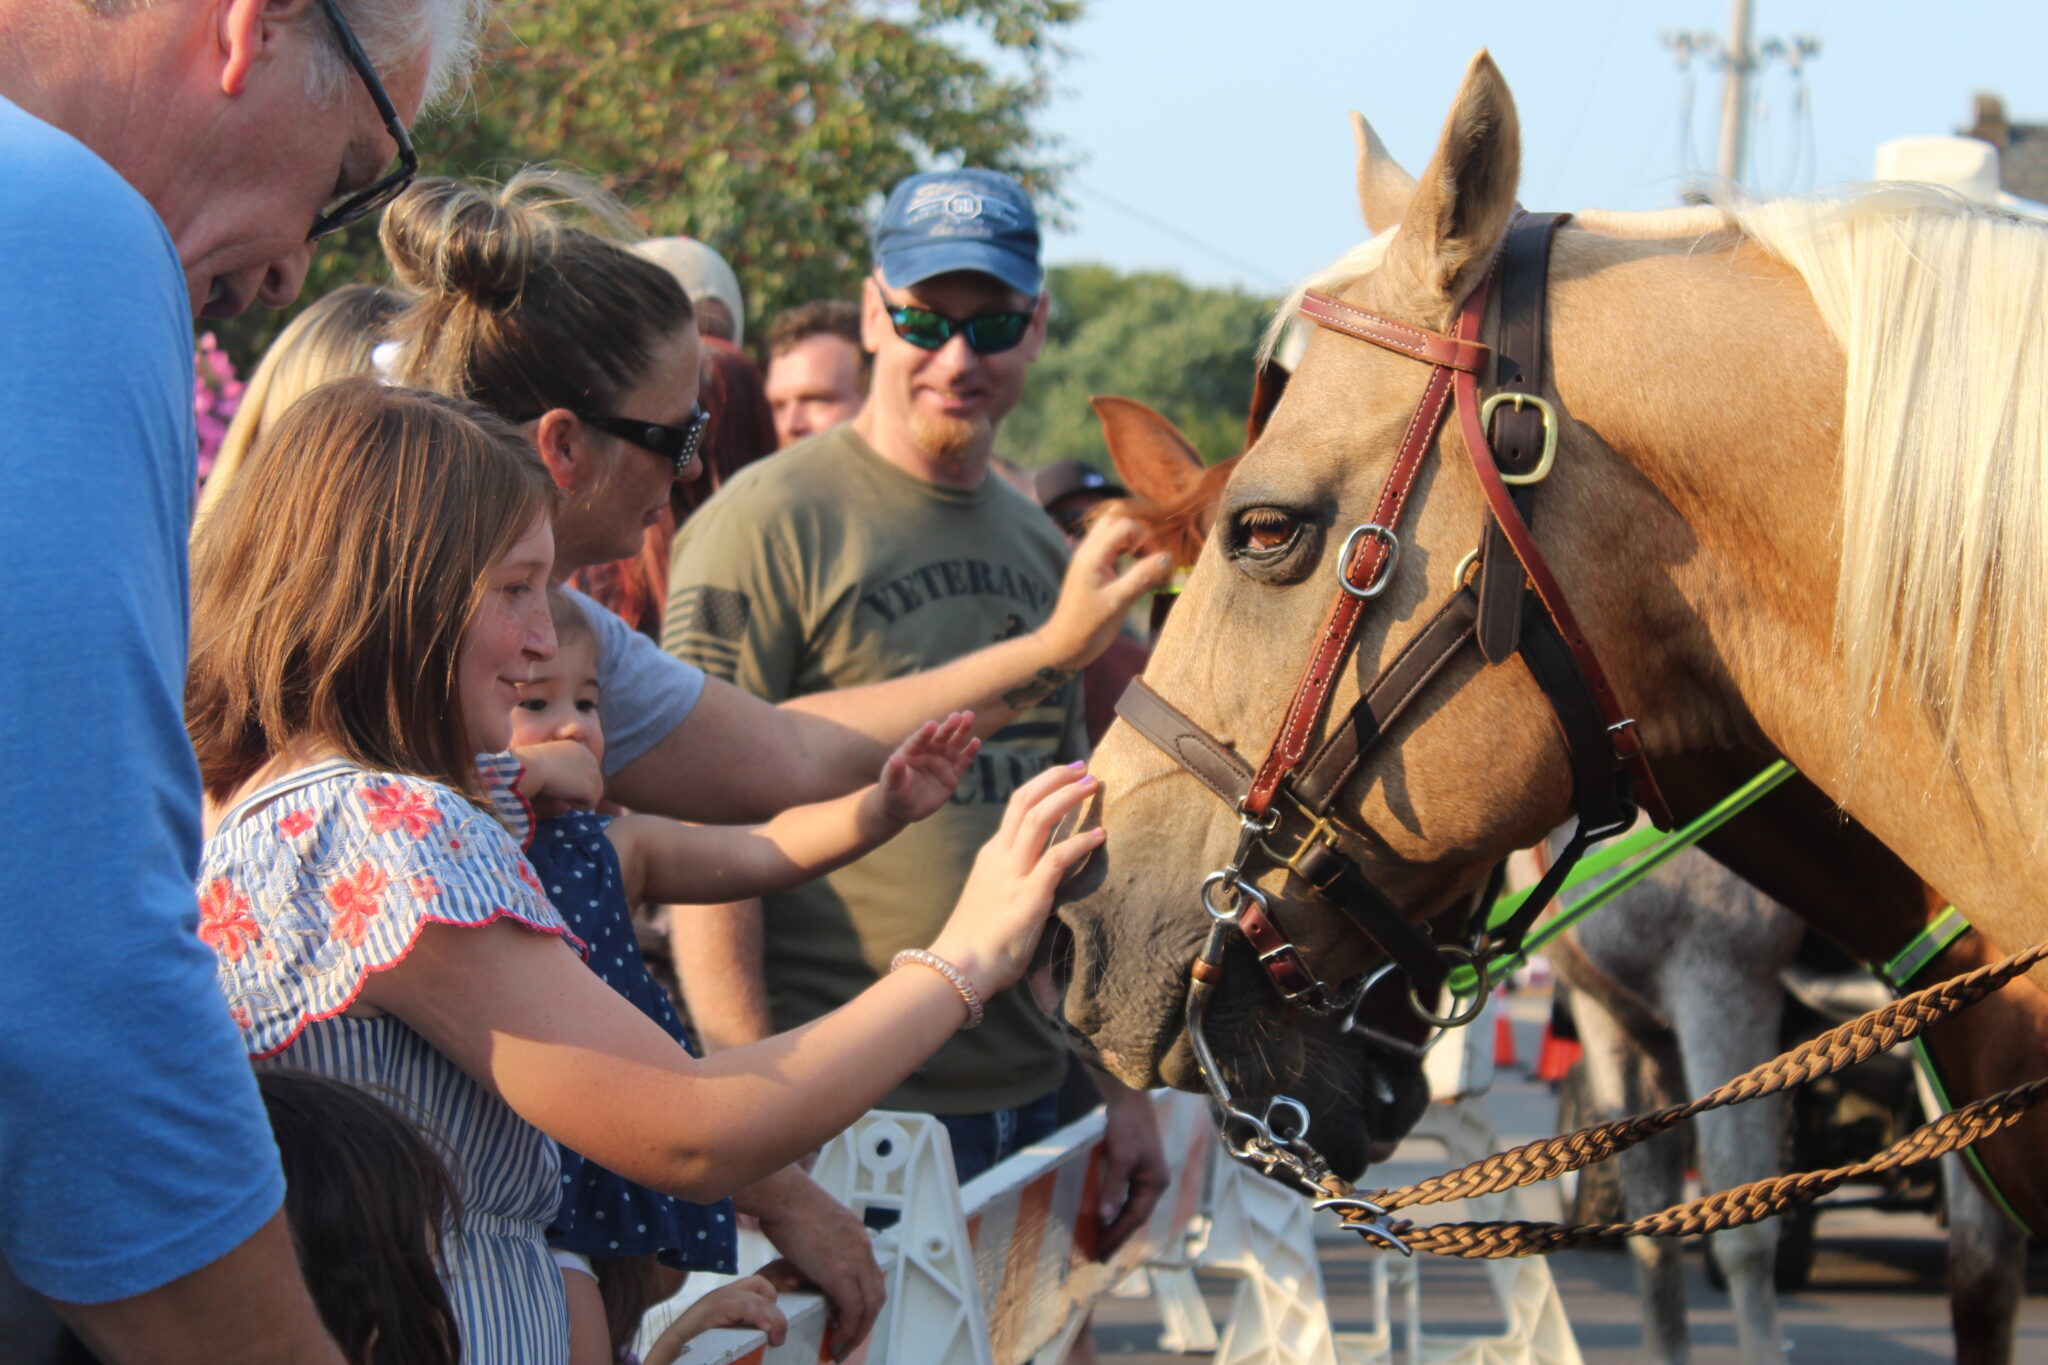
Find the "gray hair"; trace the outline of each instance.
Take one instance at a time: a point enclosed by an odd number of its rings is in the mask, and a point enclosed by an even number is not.
[[[423,111],[462,89],[477,60],[482,29],[491,12],[494,0],[335,0],[380,77],[424,50],[428,60]],[[318,36],[315,58],[306,78],[307,95],[319,105],[328,106],[354,76],[323,7],[318,2],[307,5],[302,22],[313,25]],[[79,0],[86,10],[109,18],[150,8],[162,0]]]
[[[431,108],[452,93],[459,92],[476,62],[482,29],[492,9],[492,0],[335,0],[380,76],[424,51],[428,65],[423,108]],[[306,81],[309,96],[322,105],[328,104],[355,78],[321,5],[309,4],[304,22],[316,25],[321,35],[316,59]]]

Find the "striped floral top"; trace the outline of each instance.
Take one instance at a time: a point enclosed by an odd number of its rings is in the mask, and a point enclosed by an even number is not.
[[[251,1058],[311,1070],[371,1088],[412,1116],[447,1156],[464,1209],[461,1223],[447,1243],[447,1285],[461,1325],[466,1365],[564,1365],[568,1357],[566,1303],[544,1234],[560,1198],[556,1145],[396,1018],[378,1013],[348,1015],[368,974],[402,961],[427,923],[480,926],[506,918],[578,944],[544,894],[514,839],[496,819],[444,785],[331,760],[308,767],[256,792],[227,815],[203,852],[200,934],[218,955],[218,978]]]

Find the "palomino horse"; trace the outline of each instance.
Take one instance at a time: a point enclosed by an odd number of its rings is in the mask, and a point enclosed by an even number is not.
[[[2048,383],[2048,232],[1926,192],[1888,190],[1841,202],[1801,201],[1660,215],[1588,215],[1558,234],[1546,271],[1549,359],[1529,380],[1556,409],[1554,473],[1532,493],[1541,551],[1582,626],[1628,716],[1615,743],[1638,740],[1654,764],[1689,750],[1747,746],[1784,755],[1930,884],[1945,888],[2004,949],[2048,937],[2040,680],[2048,663]],[[1288,706],[1337,591],[1370,592],[1352,657],[1339,658],[1329,715],[1344,710],[1463,582],[1465,558],[1500,515],[1464,462],[1485,455],[1468,377],[1458,376],[1457,418],[1426,444],[1397,539],[1375,525],[1371,502],[1442,370],[1328,325],[1311,338],[1291,386],[1225,487],[1214,530],[1146,676],[1215,743],[1256,764],[1287,715],[1291,751],[1316,710]],[[1498,860],[1565,819],[1574,785],[1550,699],[1515,658],[1491,666],[1468,647],[1432,677],[1336,791],[1325,835],[1409,925],[1427,923],[1470,896]],[[1068,887],[1061,911],[1065,1021],[1101,1062],[1131,1084],[1200,1083],[1182,1023],[1189,968],[1207,934],[1196,890],[1244,844],[1245,823],[1134,731],[1119,726],[1098,752],[1108,846]],[[1484,53],[1472,63],[1421,182],[1408,180],[1361,123],[1360,198],[1375,239],[1314,282],[1336,302],[1442,337],[1488,272],[1516,210],[1518,123],[1505,83]],[[1342,983],[1381,966],[1382,954],[1285,868],[1263,858],[1221,885],[1237,906],[1256,889],[1321,982]],[[1268,1033],[1278,1002],[1242,943],[1230,940],[1205,996],[1219,1071],[1243,1074],[1242,1039]],[[1468,336],[1418,347],[1470,370],[1484,365]],[[1489,307],[1479,337],[1498,340]]]
[[[1605,1116],[1676,1101],[1768,1058],[1778,1037],[1782,971],[1798,942],[1785,910],[1695,853],[1686,853],[1560,942],[1559,972],[1581,989],[1572,997]],[[1866,963],[1886,963],[1943,907],[1899,861],[1803,780],[1794,779],[1707,838],[1712,856],[1788,899],[1812,926]],[[1122,483],[1137,495],[1121,508],[1148,526],[1147,550],[1166,550],[1182,568],[1198,558],[1234,459],[1211,467],[1170,421],[1136,400],[1103,396],[1093,401]],[[1974,1171],[1948,1157],[1951,1313],[1961,1365],[2009,1363],[2024,1268],[2024,1236],[1973,1184]],[[1927,1041],[1951,1098],[1962,1103],[2028,1079],[2048,1060],[2048,996],[2020,981],[1932,1031]],[[1359,1076],[1319,1022],[1296,1092],[1325,1121],[1317,1139],[1340,1171],[1356,1167],[1353,1115],[1383,1142],[1406,1130],[1405,1115],[1359,1089]],[[1730,1287],[1744,1361],[1782,1361],[1771,1266],[1775,1231],[1769,1223],[1717,1233],[1710,1246]],[[1766,1101],[1701,1116],[1700,1161],[1707,1188],[1716,1190],[1780,1172],[1779,1105]],[[1661,1363],[1685,1360],[1687,1336],[1678,1246],[1641,1238],[1631,1248],[1641,1274],[1647,1347]],[[2035,1227],[2043,1225],[2038,1154],[2048,1134],[2048,1116],[2036,1114],[1981,1144],[1979,1156]],[[1673,807],[1690,817],[1754,773],[1759,757],[1728,751],[1684,754],[1662,777]],[[1679,1198],[1679,1136],[1670,1133],[1620,1158],[1631,1217],[1663,1207]],[[1369,1060],[1378,1060],[1382,1085],[1396,1077],[1418,1035],[1397,994],[1383,991],[1365,1001]],[[1992,960],[1980,936],[1964,934],[1918,969],[1911,984],[1954,976]],[[1263,368],[1247,436],[1255,442],[1286,381],[1284,370]],[[1370,1037],[1391,1035],[1396,1046],[1370,1046]]]
[[[1591,976],[1574,1000],[1608,1116],[1681,1096],[1762,1062],[1776,1038],[1781,970],[1797,941],[1780,908],[1695,854],[1687,854],[1581,927],[1561,972],[1582,956]],[[1814,926],[1866,962],[1885,962],[1924,926],[1940,904],[1894,857],[1802,780],[1768,794],[1761,808],[1731,821],[1707,841],[1715,856],[1794,899]],[[1122,482],[1139,496],[1123,509],[1150,525],[1149,549],[1166,549],[1182,567],[1198,557],[1233,460],[1205,468],[1200,455],[1167,419],[1132,399],[1097,398],[1095,406]],[[1965,1365],[2003,1365],[2010,1360],[2024,1264],[2024,1236],[1978,1191],[1960,1158],[1948,1158],[1951,1299],[1958,1358]],[[2048,995],[2016,982],[1967,1014],[1936,1027],[1928,1040],[1950,1093],[1959,1103],[2031,1077],[2048,1054]],[[1766,1224],[1719,1233],[1710,1242],[1730,1287],[1744,1361],[1782,1361],[1771,1267],[1774,1228]],[[1358,1075],[1315,1023],[1317,1057],[1305,1057],[1297,1091],[1324,1120],[1318,1138],[1341,1171],[1356,1167],[1353,1114],[1383,1141],[1407,1126],[1383,1105],[1358,1113]],[[1702,1116],[1700,1161],[1710,1190],[1778,1173],[1777,1106],[1768,1101]],[[1643,1282],[1646,1346],[1660,1362],[1687,1358],[1684,1299],[1677,1246],[1644,1238],[1632,1247]],[[2025,1214],[2040,1226],[2037,1153],[2048,1119],[2038,1115],[1986,1142],[1979,1152]],[[1751,774],[1759,759],[1732,753],[1688,753],[1664,779],[1674,805],[1690,816]],[[1632,1217],[1677,1199],[1679,1145],[1673,1133],[1621,1158]],[[1912,979],[1916,984],[1959,974],[1991,959],[1980,937],[1966,934],[1927,962]],[[1414,1036],[1413,1017],[1386,1008],[1400,997],[1383,991],[1364,1005],[1375,1033]],[[1248,435],[1255,441],[1284,382],[1284,370],[1264,369]],[[1405,1048],[1377,1049],[1382,1086],[1399,1074]],[[1625,979],[1637,990],[1600,988]]]
[[[1805,780],[1794,777],[1702,841],[1702,848],[1864,963],[1883,964],[1925,927],[1944,904],[1903,863]],[[1133,399],[1096,398],[1106,443],[1124,484],[1139,496],[1122,509],[1149,526],[1148,549],[1168,551],[1181,566],[1195,563],[1213,527],[1215,508],[1236,460],[1208,466],[1170,421]],[[2022,981],[1995,993],[1970,1011],[1934,1027],[1925,1038],[1952,1100],[1960,1104],[2032,1078],[2048,1059],[2048,995]],[[1245,1074],[1245,1088],[1257,1095],[1282,1082],[1324,1119],[1317,1137],[1339,1170],[1353,1170],[1360,1148],[1350,1129],[1361,1113],[1355,1067],[1327,1063],[1332,1051],[1325,1029],[1312,1034],[1319,1056]],[[2034,1228],[2048,1227],[2048,1180],[2038,1156],[2048,1142],[2048,1114],[2036,1113],[1980,1144],[1977,1152],[2016,1211]],[[1690,819],[1757,772],[1766,758],[1750,749],[1692,750],[1660,762],[1660,780],[1678,817]],[[1965,934],[1927,962],[1909,984],[1920,986],[1983,966],[1996,956],[1980,934]],[[1365,1002],[1377,1032],[1415,1039],[1394,1008],[1400,992],[1384,990]],[[1376,1053],[1390,1088],[1412,1094],[1401,1048]],[[1266,1026],[1258,1033],[1263,1048],[1274,1050],[1282,1031]],[[1373,1138],[1385,1142],[1406,1130],[1371,1126]],[[1280,389],[1268,371],[1260,391],[1269,398]],[[1255,409],[1249,435],[1260,435],[1264,415]],[[1983,1316],[1959,1301],[1958,1320]]]

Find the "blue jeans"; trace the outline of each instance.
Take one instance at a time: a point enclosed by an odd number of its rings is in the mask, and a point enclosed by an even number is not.
[[[1049,1136],[1058,1126],[1059,1092],[1055,1091],[1015,1108],[977,1114],[935,1116],[949,1132],[958,1179],[963,1185],[1010,1155]],[[895,1209],[871,1208],[864,1213],[864,1223],[875,1232],[896,1224],[899,1216]]]
[[[981,1114],[936,1116],[949,1132],[957,1175],[963,1185],[1014,1153],[1049,1136],[1057,1127],[1059,1095],[1056,1091],[1014,1108]]]

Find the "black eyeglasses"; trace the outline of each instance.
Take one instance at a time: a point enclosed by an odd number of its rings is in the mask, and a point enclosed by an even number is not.
[[[625,418],[579,414],[580,419],[593,427],[674,461],[674,480],[684,480],[690,465],[698,454],[711,414],[700,404],[696,404],[683,427],[670,426]]]
[[[386,206],[407,188],[418,173],[419,163],[413,144],[393,104],[359,42],[333,0],[319,0],[333,26],[344,55],[362,81],[397,148],[399,166],[365,188],[350,194],[318,215],[308,234],[308,241],[316,241],[341,230]]]
[[[970,348],[978,354],[997,354],[1015,348],[1024,338],[1032,319],[1032,312],[991,312],[964,319],[956,319],[921,306],[892,306],[885,302],[893,328],[898,336],[922,350],[937,351],[955,334],[964,335]]]

